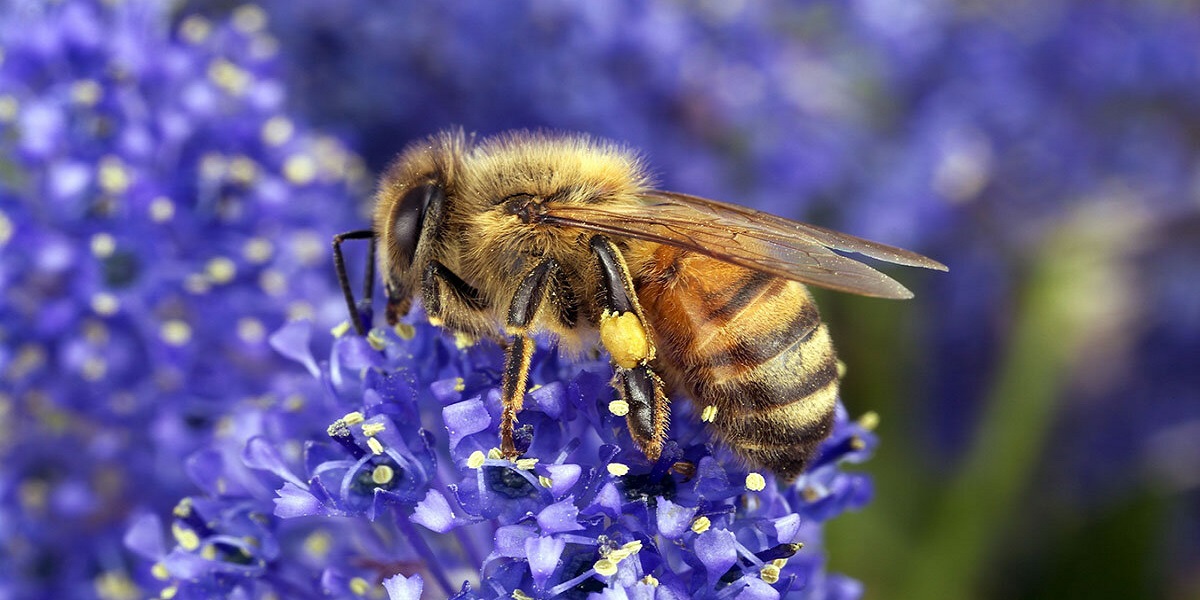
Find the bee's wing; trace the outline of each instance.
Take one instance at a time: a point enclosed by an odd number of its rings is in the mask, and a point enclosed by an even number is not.
[[[895,264],[945,270],[941,263],[912,252],[747,208],[674,192],[651,191],[645,194],[643,203],[630,207],[599,204],[546,205],[542,222],[580,228],[683,248],[727,262],[784,278],[835,290],[870,296],[901,299],[912,297],[912,293],[893,279],[858,261],[832,251],[852,252]]]

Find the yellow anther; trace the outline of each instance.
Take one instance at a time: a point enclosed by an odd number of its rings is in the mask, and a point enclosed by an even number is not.
[[[553,482],[551,478],[545,476],[539,475],[538,480],[542,487],[547,488],[552,488]]]
[[[534,468],[538,462],[538,458],[523,458],[517,460],[515,464],[518,469],[525,470],[530,470]]]
[[[323,557],[332,549],[332,538],[329,533],[322,531],[318,531],[311,534],[304,540],[303,545],[306,552],[315,557]]]
[[[386,348],[386,340],[383,334],[383,330],[373,328],[367,334],[366,339],[369,345],[375,350],[380,351]]]
[[[233,12],[233,17],[232,21],[234,28],[241,32],[246,34],[258,32],[266,26],[267,20],[267,13],[260,7],[253,4],[246,4],[236,8]]]
[[[394,469],[388,465],[384,464],[381,464],[376,466],[372,472],[372,481],[378,485],[383,485],[391,482],[394,477],[395,473]]]
[[[703,515],[696,518],[692,523],[690,528],[694,533],[701,534],[708,530],[711,526],[711,522],[709,518]]]
[[[243,317],[238,320],[237,327],[237,332],[240,339],[249,344],[259,344],[266,336],[266,328],[260,320],[252,317]]]
[[[19,103],[16,98],[10,95],[0,95],[0,122],[12,122],[17,116],[19,109]]]
[[[617,477],[625,476],[629,471],[628,465],[614,462],[607,465],[607,470],[610,475]]]
[[[467,462],[468,468],[477,469],[483,466],[486,458],[482,451],[476,450],[469,457]]]
[[[462,332],[455,332],[454,336],[456,348],[460,350],[464,350],[473,346],[476,345],[477,341],[473,336]]]
[[[288,320],[295,320],[312,319],[314,315],[314,309],[312,305],[303,301],[295,301],[288,304],[286,308],[286,313]]]
[[[100,99],[103,91],[100,85],[94,80],[81,80],[72,84],[69,94],[74,103],[86,106],[94,106]]]
[[[287,142],[292,136],[294,132],[294,125],[290,120],[282,116],[276,116],[267,120],[263,125],[261,131],[261,137],[266,144],[273,146],[278,146]]]
[[[715,405],[706,405],[702,411],[701,416],[701,420],[704,422],[714,422],[719,408]]]
[[[0,247],[6,245],[11,238],[15,230],[13,223],[3,211],[0,211]]]
[[[873,411],[869,411],[860,416],[858,420],[859,426],[868,431],[873,431],[879,425],[880,419],[879,414]]]
[[[162,324],[160,330],[160,337],[168,344],[174,346],[181,346],[189,342],[192,336],[192,330],[190,326],[187,322],[177,319],[171,319]]]
[[[200,43],[207,39],[211,33],[212,27],[211,23],[206,19],[197,15],[190,15],[181,22],[180,29],[181,36],[188,42],[194,44]]]
[[[93,235],[90,241],[90,248],[93,255],[101,259],[110,257],[115,252],[116,246],[115,238],[110,234],[101,232]]]
[[[765,489],[766,483],[764,476],[756,472],[750,472],[746,477],[745,484],[747,489],[757,492]]]
[[[606,558],[602,558],[595,563],[594,566],[595,571],[599,574],[606,577],[610,577],[616,574],[618,570],[618,566],[617,563]]]
[[[243,94],[250,84],[252,77],[248,72],[230,61],[223,59],[216,59],[210,63],[207,72],[209,79],[220,88],[224,90],[231,95],[237,96]]]
[[[273,255],[274,250],[274,246],[269,240],[259,237],[254,237],[247,241],[243,246],[242,253],[246,260],[254,264],[263,264],[270,260]]]
[[[613,415],[620,417],[626,416],[629,412],[630,408],[628,402],[621,400],[614,400],[609,403],[608,408]]]
[[[461,377],[457,377],[454,384],[453,388],[455,392],[463,392],[465,389],[465,380]]]
[[[81,374],[85,380],[95,382],[103,378],[107,371],[107,363],[102,357],[96,356],[91,356],[84,361],[81,367]]]
[[[530,596],[526,594],[526,593],[519,589],[515,589],[511,594],[511,598],[514,600],[535,600]]]
[[[193,530],[177,522],[172,524],[172,533],[175,539],[183,549],[190,551],[196,550],[200,545],[200,538]]]
[[[192,500],[186,497],[177,503],[172,512],[173,515],[179,518],[185,518],[192,514]]]
[[[617,314],[606,311],[602,316],[600,322],[600,335],[603,345],[610,353],[615,363],[621,367],[628,369],[636,366],[644,360],[653,358],[648,336],[640,321],[635,314],[626,312]]]
[[[116,313],[119,308],[119,302],[116,296],[107,292],[98,292],[91,297],[90,304],[93,311],[102,316],[110,316]]]
[[[766,584],[774,584],[778,582],[780,575],[780,568],[772,564],[766,564],[760,571],[760,577]]]
[[[159,223],[168,221],[173,218],[175,211],[175,206],[172,200],[164,196],[160,196],[151,201],[149,208],[149,213],[152,220]]]
[[[647,575],[641,579],[640,583],[653,587],[657,587],[660,581],[651,575]]]
[[[258,164],[252,159],[246,156],[237,156],[229,163],[229,173],[231,178],[238,183],[247,184],[252,183],[257,177],[259,169]]]
[[[364,579],[360,577],[354,577],[349,582],[349,587],[352,592],[357,595],[362,596],[366,595],[370,590],[370,584]]]
[[[399,322],[393,328],[394,332],[403,340],[411,340],[416,336],[415,327],[410,324]]]
[[[499,448],[491,448],[488,452],[488,458],[495,460],[503,458],[503,455]]]
[[[170,578],[170,574],[165,565],[160,562],[156,562],[151,569],[152,576],[159,580],[164,581],[168,580]]]
[[[123,162],[117,157],[109,155],[101,158],[98,165],[98,181],[102,190],[110,194],[120,194],[126,191],[130,184],[130,176]]]
[[[237,266],[235,262],[226,257],[217,256],[211,259],[205,264],[205,274],[210,281],[217,284],[226,284],[233,280],[237,272]]]
[[[159,597],[163,600],[172,600],[177,595],[178,591],[178,585],[173,584],[161,590]]]
[[[847,372],[847,366],[842,360],[838,359],[836,362],[836,368],[837,376],[839,380],[844,379]]]
[[[859,436],[855,435],[850,438],[850,446],[852,450],[859,451],[864,450],[867,446],[866,441]]]
[[[304,154],[297,154],[290,157],[285,161],[283,170],[285,176],[289,182],[298,185],[305,185],[310,183],[316,178],[316,163],[312,157]]]
[[[373,437],[384,431],[386,428],[386,423],[365,423],[362,425],[362,429],[364,436]]]
[[[340,338],[350,330],[351,326],[350,321],[342,321],[337,325],[331,328],[331,334],[336,338]]]

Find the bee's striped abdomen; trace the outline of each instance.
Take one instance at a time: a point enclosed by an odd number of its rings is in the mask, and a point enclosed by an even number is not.
[[[741,456],[788,479],[798,474],[817,445],[830,431],[838,388],[837,361],[827,329],[821,322],[815,303],[801,284],[664,246],[657,251],[655,261],[639,280],[639,296],[655,331],[661,357],[659,362],[673,384],[690,395],[700,408],[716,407],[712,427]]]

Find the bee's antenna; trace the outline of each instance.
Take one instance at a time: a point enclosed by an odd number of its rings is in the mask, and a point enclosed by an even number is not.
[[[333,236],[333,248],[335,268],[340,286],[345,299],[350,320],[354,326],[357,333],[361,336],[366,334],[366,327],[363,321],[363,316],[358,309],[351,290],[341,247],[341,243],[346,240],[374,240],[375,235],[373,231],[368,229],[346,232]],[[368,262],[363,289],[363,301],[369,305],[373,296],[374,280],[375,244],[370,243],[368,253]]]

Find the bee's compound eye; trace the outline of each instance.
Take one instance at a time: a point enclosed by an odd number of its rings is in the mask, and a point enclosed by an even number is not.
[[[432,183],[415,187],[405,193],[394,210],[391,234],[396,248],[410,265],[414,257],[427,208],[436,199],[440,202],[444,197],[444,192],[440,186]]]

